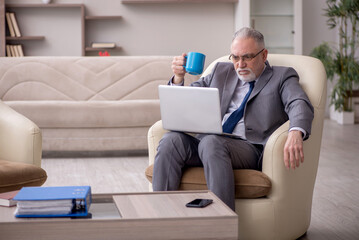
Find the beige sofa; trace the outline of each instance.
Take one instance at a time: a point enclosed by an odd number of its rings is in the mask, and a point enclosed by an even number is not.
[[[131,150],[147,150],[147,133],[150,126],[160,119],[160,113],[157,88],[158,84],[166,84],[172,75],[171,67],[172,57],[162,56],[164,57],[150,56],[146,57],[48,57],[0,58],[0,98],[8,105],[34,122],[42,130],[43,138],[43,151],[108,151]],[[193,81],[196,77],[188,80]]]

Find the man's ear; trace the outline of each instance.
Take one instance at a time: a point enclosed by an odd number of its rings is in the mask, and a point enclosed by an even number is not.
[[[267,59],[268,51],[267,49],[266,49],[265,48],[263,52],[262,53],[262,57],[264,63]]]

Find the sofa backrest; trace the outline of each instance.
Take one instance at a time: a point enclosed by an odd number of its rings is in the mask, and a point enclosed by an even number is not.
[[[118,57],[36,57],[10,58],[4,57],[0,58],[0,98],[4,101],[56,100],[81,101],[120,100],[145,99],[158,99],[158,93],[157,86],[161,84],[166,84],[173,74],[171,68],[172,57],[168,56],[122,56]],[[188,75],[188,83],[194,80],[193,76]]]

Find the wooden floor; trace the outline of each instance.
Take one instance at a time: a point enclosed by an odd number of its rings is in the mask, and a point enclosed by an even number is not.
[[[299,240],[350,240],[359,239],[359,124],[342,126],[330,120],[325,120],[323,139],[316,184],[314,192],[312,211],[312,219],[310,227],[306,235]],[[94,193],[127,192],[143,192],[148,191],[148,183],[144,175],[144,171],[147,166],[148,160],[146,156],[121,156],[123,157],[69,158],[45,158],[42,165],[48,174],[48,179],[44,186],[79,185],[90,185]]]
[[[335,121],[325,120],[321,151],[317,178],[314,192],[312,210],[312,218],[310,227],[306,235],[300,240],[334,240],[338,239],[343,240],[350,240],[359,239],[359,124],[353,125],[338,125]]]

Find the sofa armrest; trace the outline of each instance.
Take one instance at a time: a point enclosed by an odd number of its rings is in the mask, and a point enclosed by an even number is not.
[[[0,102],[0,145],[1,149],[0,154],[0,159],[9,161],[26,163],[41,167],[42,145],[42,138],[41,131],[38,126],[28,119],[11,108],[1,101]]]
[[[149,129],[148,134],[148,143],[149,161],[149,165],[153,164],[154,163],[155,155],[156,155],[158,146],[161,139],[166,132],[168,132],[168,130],[163,129],[162,124],[162,120],[159,120]]]

